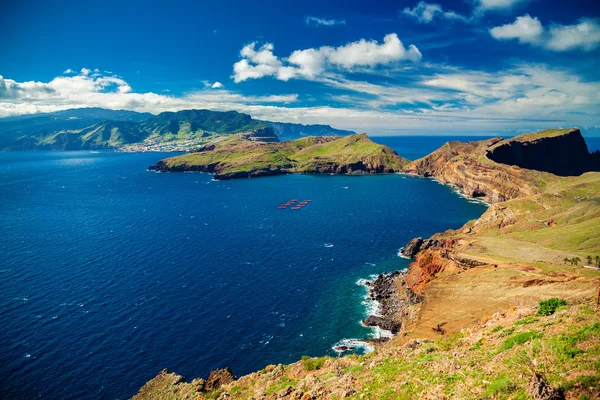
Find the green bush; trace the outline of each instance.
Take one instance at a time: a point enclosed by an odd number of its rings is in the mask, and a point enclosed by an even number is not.
[[[311,358],[307,356],[302,356],[303,364],[303,368],[308,371],[314,371],[320,369],[324,364],[326,360],[325,358]]]
[[[540,301],[538,308],[537,315],[542,316],[546,316],[554,314],[559,307],[567,305],[567,302],[563,299],[555,298],[551,298],[551,299]]]

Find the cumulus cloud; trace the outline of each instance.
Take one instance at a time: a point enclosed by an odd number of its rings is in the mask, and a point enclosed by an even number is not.
[[[67,69],[62,73],[65,74],[72,74],[76,72],[69,68]]]
[[[244,46],[240,53],[242,59],[234,64],[234,72],[233,79],[237,83],[250,79],[256,79],[271,76],[284,81],[294,78],[314,79],[326,71],[332,69],[350,70],[356,67],[368,67],[372,68],[379,65],[387,65],[404,60],[415,62],[421,61],[422,56],[417,47],[412,44],[406,49],[396,34],[392,33],[385,36],[382,43],[373,40],[369,41],[363,39],[338,47],[325,46],[294,51],[287,59],[280,59],[273,54],[274,46],[270,43],[265,44],[256,51],[256,42]]]
[[[327,19],[311,16],[307,16],[306,18],[305,16],[305,21],[306,25],[324,26],[345,25],[347,21],[343,20]]]
[[[218,82],[214,82],[211,86],[211,88],[216,89],[218,89],[223,88],[223,84],[217,81]]]
[[[533,18],[528,15],[524,15],[517,18],[514,23],[501,26],[490,29],[490,33],[495,39],[504,40],[517,39],[520,43],[536,44],[540,42],[543,35],[544,29],[538,18]]]
[[[453,11],[444,11],[443,7],[439,4],[433,3],[428,3],[424,1],[420,1],[416,6],[411,9],[410,7],[406,7],[402,12],[403,14],[415,19],[420,23],[431,23],[436,19],[466,22],[470,19]]]
[[[522,43],[536,46],[544,48],[548,50],[560,52],[573,50],[590,51],[600,46],[600,23],[596,20],[583,18],[573,25],[563,25],[555,24],[546,29],[538,19],[527,15],[519,17],[512,23],[490,29],[490,33],[496,40],[511,40],[515,39]]]

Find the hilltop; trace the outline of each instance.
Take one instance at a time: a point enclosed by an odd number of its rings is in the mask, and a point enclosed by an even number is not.
[[[99,108],[82,108],[49,113],[29,115],[0,119],[0,150],[70,150],[93,149],[117,149],[123,151],[188,151],[213,139],[234,134],[269,129],[279,138],[299,138],[309,134],[313,136],[349,135],[355,132],[337,130],[325,125],[307,125],[288,123],[277,123],[253,119],[250,115],[235,111],[189,110],[174,112],[165,112],[155,115],[123,110],[107,110]]]
[[[216,372],[206,381],[197,378],[189,384],[179,375],[164,371],[144,386],[135,398],[303,399],[332,398],[376,399],[419,398],[588,399],[600,397],[600,318],[594,309],[600,280],[600,271],[579,266],[600,255],[600,176],[595,163],[597,153],[590,155],[578,129],[540,131],[505,141],[499,138],[469,143],[451,142],[422,159],[403,164],[403,171],[452,185],[466,196],[487,201],[492,204],[479,219],[467,222],[462,228],[411,240],[402,251],[414,259],[407,271],[384,274],[371,282],[371,296],[382,304],[382,313],[373,323],[398,332],[388,343],[373,342],[376,351],[363,356],[352,355],[341,358],[307,358],[289,365],[271,366],[236,380],[226,369]],[[525,146],[529,155],[543,153],[550,159],[578,160],[577,170],[560,170],[565,176],[553,174],[554,166],[543,158],[532,160],[518,156]],[[548,312],[547,304],[554,304],[559,310]],[[518,166],[526,159],[529,168]]]
[[[391,173],[400,171],[408,161],[400,157],[392,150],[369,139],[366,134],[358,134],[342,137],[309,137],[292,141],[281,142],[258,140],[255,134],[240,134],[225,140],[217,141],[200,148],[197,152],[165,159],[150,167],[151,170],[166,172],[197,171],[215,173],[215,179],[230,179],[294,173],[325,173],[348,174]]]

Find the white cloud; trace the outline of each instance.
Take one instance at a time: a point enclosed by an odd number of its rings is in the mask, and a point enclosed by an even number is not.
[[[477,7],[482,11],[495,10],[509,10],[515,7],[515,6],[527,3],[530,0],[476,0]]]
[[[594,49],[600,45],[600,24],[598,20],[588,19],[583,18],[576,25],[554,25],[549,28],[549,38],[545,47],[555,51],[563,51],[575,49],[579,49],[585,51],[589,51]]]
[[[490,33],[495,39],[504,40],[517,39],[520,43],[537,44],[542,40],[544,29],[541,23],[537,18],[533,18],[528,15],[524,15],[517,18],[515,22],[511,24],[508,24],[490,29]]]
[[[223,89],[213,90],[209,84],[203,89],[180,95],[135,92],[125,80],[116,76],[85,74],[57,77],[48,82],[22,82],[0,77],[0,116],[52,111],[81,107],[100,107],[112,109],[126,109],[156,113],[196,108],[219,110],[235,110],[248,113],[256,118],[285,122],[318,123],[354,130],[380,133],[390,130],[409,130],[414,133],[448,131],[475,132],[523,129],[530,130],[561,125],[567,126],[598,125],[600,120],[600,82],[583,78],[573,71],[544,65],[518,64],[508,69],[489,72],[428,64],[420,64],[415,68],[400,68],[367,72],[367,74],[379,73],[377,80],[358,81],[343,73],[323,73],[315,82],[328,88],[311,106],[301,105],[298,94],[250,96]]]
[[[453,11],[444,11],[442,6],[440,4],[432,3],[428,3],[424,1],[420,1],[414,8],[407,7],[402,11],[404,15],[406,15],[415,19],[420,23],[432,23],[435,19],[452,20],[466,22],[470,19]]]
[[[307,16],[306,18],[305,16],[305,21],[306,25],[327,26],[341,25],[345,25],[347,21],[343,20],[327,19],[311,16]]]
[[[218,89],[223,88],[223,84],[217,81],[218,82],[214,82],[211,86],[211,88],[216,89]]]
[[[403,14],[414,19],[420,23],[427,24],[433,23],[437,20],[450,21],[457,21],[467,23],[473,23],[479,21],[482,16],[489,12],[501,12],[511,10],[517,6],[528,2],[531,0],[471,0],[473,7],[471,15],[464,15],[455,11],[449,10],[444,10],[443,6],[437,3],[429,3],[425,1],[419,1],[413,8],[407,7],[402,10]]]
[[[297,102],[298,94],[291,94],[260,96],[245,96],[225,90],[214,91],[209,88],[189,93],[179,97],[153,93],[136,93],[126,81],[119,77],[91,74],[91,70],[86,70],[76,76],[59,76],[48,82],[20,82],[0,76],[0,117],[41,112],[48,112],[71,108],[88,107],[101,107],[111,109],[127,109],[157,113],[162,111],[195,108],[222,109],[234,109],[241,110],[252,105]]]
[[[276,75],[282,65],[278,58],[273,53],[274,46],[270,43],[266,43],[257,50],[255,50],[256,42],[252,42],[241,49],[240,54],[243,59],[234,64],[234,81],[237,83],[250,79],[257,79],[266,76]]]
[[[336,48],[328,46],[324,46],[317,49],[313,48],[295,51],[286,59],[281,60],[273,54],[274,45],[270,43],[265,44],[256,51],[256,42],[246,45],[240,52],[241,60],[234,64],[234,72],[233,79],[237,83],[250,79],[256,79],[269,76],[273,76],[280,80],[286,81],[293,78],[314,79],[329,69],[342,69],[349,70],[356,67],[368,67],[372,68],[379,65],[386,65],[405,60],[417,62],[423,57],[417,47],[412,44],[406,49],[396,34],[392,33],[385,36],[382,44],[374,40],[370,41],[363,39]]]
[[[528,15],[524,15],[517,18],[514,23],[501,26],[490,29],[490,33],[496,40],[510,40],[515,39],[524,44],[528,44],[541,47],[548,50],[560,52],[573,50],[590,51],[600,46],[600,23],[596,20],[583,18],[577,24],[571,25],[563,25],[555,24],[546,29],[539,20]]]
[[[76,72],[74,71],[73,70],[69,68],[70,69],[66,69],[63,73],[64,74],[72,74]]]

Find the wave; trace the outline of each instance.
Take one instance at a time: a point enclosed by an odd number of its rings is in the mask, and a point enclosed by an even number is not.
[[[403,247],[399,249],[397,255],[398,257],[406,259],[411,259],[411,258],[406,256],[402,254],[402,252],[404,248],[405,247]]]
[[[377,316],[381,316],[381,306],[379,302],[371,298],[370,293],[369,284],[379,276],[376,274],[369,275],[369,279],[360,278],[356,283],[360,286],[364,286],[366,290],[366,293],[362,302],[361,303],[365,308],[367,316],[370,315]],[[371,337],[374,338],[390,338],[394,335],[389,331],[382,329],[379,327],[368,326],[364,325],[361,320],[361,325],[372,330]]]
[[[369,343],[362,340],[356,339],[342,339],[333,346],[332,345],[332,350],[339,354],[346,352],[354,352],[358,350],[365,354],[374,351],[374,347]]]

